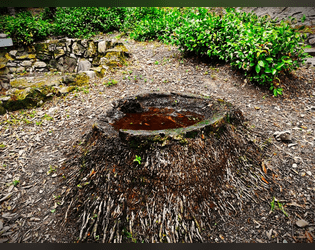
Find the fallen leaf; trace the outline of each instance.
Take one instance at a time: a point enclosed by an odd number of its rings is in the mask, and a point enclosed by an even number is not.
[[[266,183],[269,184],[269,182],[262,176],[261,175],[262,180]]]
[[[255,105],[255,109],[258,110],[261,108],[256,106]]]
[[[219,237],[223,240],[224,240],[224,238],[220,233]]]
[[[309,223],[306,221],[302,219],[300,221],[299,219],[296,223],[297,226],[302,228],[307,226]]]
[[[269,240],[271,239],[271,237],[273,229],[269,229],[271,230],[268,232],[266,232],[266,234]]]
[[[91,176],[97,172],[93,169],[92,168],[90,175],[88,176]]]
[[[267,174],[267,170],[265,166],[264,162],[262,162],[262,169],[265,173],[266,174]]]
[[[303,206],[298,204],[294,201],[290,203],[285,204],[288,206],[297,206],[303,208]]]
[[[308,231],[305,231],[305,234],[307,238],[310,243],[313,243],[313,239],[311,235]]]
[[[301,128],[306,129],[308,128],[305,126],[301,126]]]

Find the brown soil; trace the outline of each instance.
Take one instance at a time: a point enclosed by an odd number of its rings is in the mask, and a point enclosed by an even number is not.
[[[74,224],[67,223],[66,216],[72,200],[64,200],[73,187],[68,185],[72,177],[76,175],[75,169],[62,169],[64,162],[81,153],[84,136],[90,131],[97,117],[111,107],[111,102],[127,95],[136,95],[146,91],[177,92],[208,95],[230,102],[242,111],[250,132],[247,136],[251,138],[252,143],[263,149],[263,163],[256,170],[258,178],[247,176],[260,189],[258,194],[248,189],[222,192],[219,197],[223,204],[232,204],[224,208],[220,203],[202,207],[200,211],[205,217],[196,218],[197,222],[205,227],[200,237],[209,242],[312,242],[315,235],[315,160],[315,106],[315,76],[314,69],[301,68],[291,75],[281,77],[285,95],[276,98],[272,96],[268,88],[245,81],[241,73],[220,62],[211,62],[194,57],[183,58],[176,48],[156,42],[137,42],[122,38],[131,55],[128,65],[106,75],[104,79],[91,80],[89,91],[74,92],[64,97],[56,98],[33,110],[17,111],[0,117],[0,146],[0,201],[1,207],[0,226],[4,232],[0,236],[0,242],[76,242],[81,230]],[[291,130],[292,142],[276,141],[273,135],[275,131]],[[111,79],[117,80],[119,84],[106,88],[105,83]],[[296,223],[302,219],[308,222],[307,226],[299,227]],[[124,169],[111,169],[124,175]],[[271,210],[272,199],[275,198],[275,209]],[[202,221],[209,220],[209,224],[202,225]],[[278,203],[283,205],[283,210]]]

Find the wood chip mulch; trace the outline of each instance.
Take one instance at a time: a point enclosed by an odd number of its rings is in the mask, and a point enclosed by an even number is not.
[[[269,190],[254,199],[242,204],[237,214],[229,215],[224,207],[217,209],[224,216],[205,228],[208,242],[257,242],[261,243],[292,242],[313,242],[315,235],[315,76],[314,69],[301,68],[291,75],[282,79],[285,95],[274,98],[268,88],[255,85],[246,81],[240,72],[221,62],[211,62],[192,57],[184,58],[176,47],[154,42],[136,42],[123,37],[121,40],[130,51],[131,56],[128,60],[128,65],[109,73],[102,79],[97,78],[91,81],[88,91],[73,92],[64,97],[55,97],[41,107],[8,113],[0,117],[0,241],[9,243],[18,242],[77,242],[80,230],[61,222],[65,215],[60,213],[71,201],[65,199],[67,191],[72,187],[65,185],[65,181],[72,176],[63,176],[61,168],[75,150],[80,150],[84,135],[91,130],[98,116],[110,108],[113,101],[128,95],[135,95],[146,91],[177,92],[209,95],[232,103],[242,111],[250,132],[249,136],[254,143],[266,150],[260,171],[269,178],[258,182]],[[274,132],[290,130],[292,140],[288,142],[275,140]],[[105,83],[113,78],[119,82],[115,85],[108,87]]]

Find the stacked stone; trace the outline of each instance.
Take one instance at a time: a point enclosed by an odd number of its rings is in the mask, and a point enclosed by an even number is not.
[[[290,16],[296,19],[292,20],[291,25],[294,26],[300,27],[304,25],[310,27],[314,26],[315,22],[315,7],[244,7],[243,6],[242,11],[249,12],[253,11],[253,12],[259,16],[265,16],[265,15],[269,16],[272,20],[278,19],[278,24],[282,20],[287,20]],[[315,34],[307,33],[306,32],[307,36],[306,43],[310,45],[315,46]],[[305,15],[305,20],[303,23],[302,20],[303,15]],[[238,10],[241,10],[239,6]]]
[[[7,90],[11,87],[10,84],[10,77],[9,72],[7,66],[7,58],[5,57],[6,51],[6,47],[0,47],[0,91]],[[6,39],[7,35],[5,34],[0,34],[0,40],[2,39]]]
[[[126,53],[127,51],[121,43],[113,43],[109,41],[98,41],[83,39],[73,39],[65,38],[58,40],[50,40],[32,45],[28,46],[24,46],[14,47],[6,53],[3,54],[6,59],[6,66],[10,73],[35,72],[39,72],[56,71],[73,73],[79,71],[78,64],[85,61],[85,65],[91,65],[87,68],[98,67],[103,63],[100,59],[113,50],[117,52]],[[117,51],[118,46],[123,47],[123,49],[119,48]],[[90,70],[85,67],[84,70]]]

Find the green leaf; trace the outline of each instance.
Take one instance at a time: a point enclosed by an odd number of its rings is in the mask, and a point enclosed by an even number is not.
[[[257,64],[255,68],[256,72],[259,73],[261,68],[259,64]]]
[[[273,58],[269,58],[271,57],[267,58],[266,57],[266,61],[271,62],[273,61]]]
[[[276,68],[278,70],[280,70],[284,64],[283,61],[282,63],[278,64]]]
[[[261,60],[259,61],[258,62],[259,66],[264,67],[265,66],[263,61]]]
[[[276,69],[272,69],[272,75],[275,75],[277,71]]]

